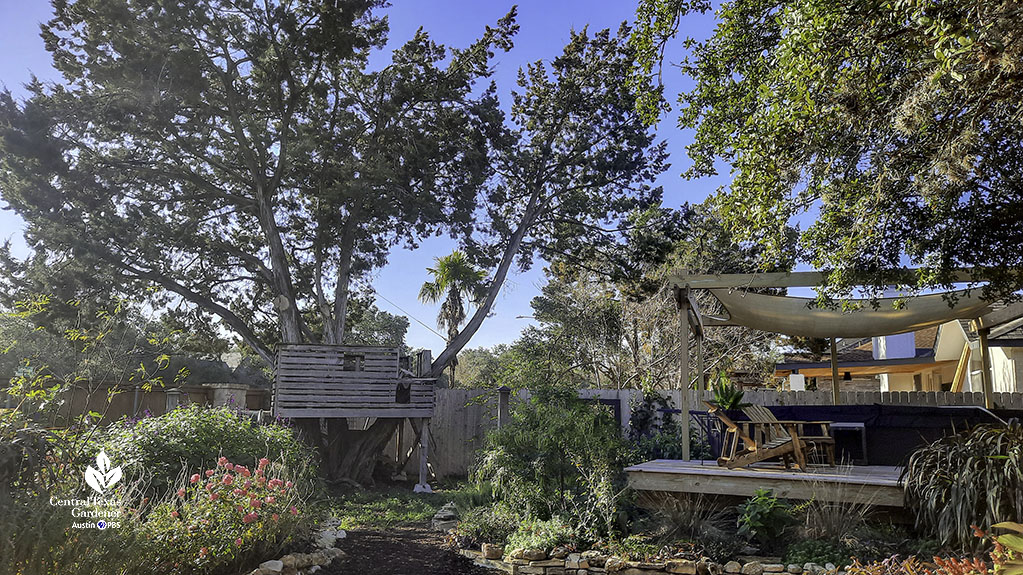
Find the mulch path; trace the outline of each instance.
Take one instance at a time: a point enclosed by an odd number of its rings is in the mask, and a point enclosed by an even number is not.
[[[404,526],[384,531],[350,530],[346,538],[338,542],[337,546],[346,554],[320,573],[332,575],[493,575],[495,572],[474,565],[469,559],[448,548],[443,534],[429,529],[425,526]]]

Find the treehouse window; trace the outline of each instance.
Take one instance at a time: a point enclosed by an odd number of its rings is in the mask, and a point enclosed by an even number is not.
[[[344,354],[343,367],[343,371],[364,371],[364,355],[360,354],[349,354]]]

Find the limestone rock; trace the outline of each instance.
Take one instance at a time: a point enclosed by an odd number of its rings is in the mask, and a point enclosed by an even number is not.
[[[270,560],[264,562],[260,564],[259,568],[268,572],[274,573],[278,573],[282,571],[285,566],[282,560]]]
[[[786,571],[791,574],[796,575],[801,574],[803,570],[801,566],[797,564],[787,564]]]
[[[609,573],[616,573],[622,571],[627,568],[627,562],[621,558],[616,556],[612,556],[607,558],[604,564],[605,571]]]
[[[545,551],[540,549],[526,549],[522,551],[521,558],[531,561],[540,561],[546,559],[547,555]]]
[[[586,560],[591,567],[604,568],[607,558],[604,554],[596,550],[588,550],[581,554],[582,559]]]
[[[696,575],[697,571],[697,564],[693,561],[681,559],[676,559],[670,560],[666,563],[666,572],[689,575]]]
[[[724,566],[724,572],[728,574],[737,574],[741,572],[742,568],[742,564],[736,561],[728,561]]]
[[[824,569],[827,571],[832,572],[837,571],[837,567],[832,563],[829,562],[824,565]]]
[[[523,554],[525,550],[521,548],[517,548],[512,550],[507,554],[507,558],[513,560],[524,560]]]
[[[555,559],[563,559],[567,557],[570,551],[564,547],[555,547],[550,554],[551,557]]]
[[[773,563],[769,564],[763,564],[763,571],[766,573],[783,573],[786,569],[785,565],[778,563]]]
[[[494,560],[501,559],[504,554],[504,550],[501,546],[488,543],[484,543],[481,547],[481,551],[484,557],[484,558]]]
[[[756,561],[755,561],[744,564],[741,570],[742,575],[762,575],[764,572],[764,568],[762,563]]]
[[[571,553],[566,556],[565,563],[565,567],[571,569],[588,569],[590,564],[588,558],[583,557],[581,553]]]

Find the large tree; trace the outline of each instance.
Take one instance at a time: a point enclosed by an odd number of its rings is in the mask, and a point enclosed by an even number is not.
[[[732,181],[722,190],[721,203],[726,221],[740,236],[768,248],[764,253],[769,262],[782,254],[786,224],[806,211],[816,220],[801,233],[797,250],[801,261],[830,272],[828,295],[840,294],[859,282],[880,289],[891,282],[921,287],[950,285],[958,268],[975,268],[974,278],[992,280],[985,292],[988,297],[1006,296],[1023,287],[1023,252],[1017,248],[1023,236],[1023,46],[1023,5],[991,0],[934,2],[924,0],[821,2],[801,0],[731,0],[717,10],[718,25],[708,39],[686,38],[688,54],[679,69],[692,80],[693,88],[680,95],[680,127],[695,130],[695,141],[687,148],[693,164],[683,174],[691,178],[714,174],[723,161],[732,168]],[[641,0],[633,43],[641,55],[634,79],[656,73],[665,49],[689,15],[711,8],[704,0]],[[910,263],[925,269],[915,277],[895,276],[888,272]],[[649,104],[643,109],[652,120],[660,110]]]
[[[182,3],[81,0],[55,3],[56,18],[43,26],[43,36],[64,81],[58,84],[30,83],[28,100],[18,104],[6,91],[0,98],[0,194],[26,221],[29,246],[55,264],[72,260],[77,270],[98,269],[127,292],[152,284],[217,317],[269,363],[275,342],[342,342],[351,280],[384,263],[389,248],[443,230],[459,234],[470,225],[476,192],[490,173],[485,154],[489,131],[501,125],[495,99],[474,84],[490,73],[489,60],[495,47],[508,48],[515,26],[511,14],[466,50],[446,50],[421,32],[393,53],[391,63],[372,71],[368,65],[370,50],[384,44],[387,23],[371,13],[380,1],[279,2],[210,0]]]
[[[628,46],[629,28],[623,24],[615,35],[606,29],[591,35],[586,29],[573,33],[562,54],[548,63],[537,61],[518,73],[518,89],[513,91],[509,127],[490,156],[496,174],[481,199],[481,215],[476,234],[465,242],[465,252],[476,264],[492,270],[486,295],[467,323],[434,362],[433,372],[436,376],[467,343],[491,311],[512,264],[527,270],[538,256],[549,262],[568,259],[577,262],[614,257],[638,214],[644,214],[644,226],[655,227],[670,213],[659,209],[662,191],[649,183],[666,168],[665,143],[655,143],[655,135],[637,111],[637,96],[627,83],[634,64],[634,51]],[[660,91],[650,88],[655,99]]]

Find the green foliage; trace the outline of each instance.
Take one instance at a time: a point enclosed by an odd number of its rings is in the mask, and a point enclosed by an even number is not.
[[[1001,521],[1017,521],[1023,518],[1023,424],[1013,423],[1007,426],[985,425],[942,438],[912,454],[903,473],[906,495],[906,506],[916,514],[916,526],[945,544],[969,546],[975,542],[972,525],[985,529]]]
[[[291,469],[279,461],[259,460],[253,468],[235,464],[222,456],[214,468],[181,479],[164,499],[125,521],[125,529],[134,531],[137,543],[133,551],[146,559],[147,567],[136,572],[196,574],[234,572],[250,569],[268,557],[275,557],[290,544],[297,542],[311,527],[306,500],[309,484],[293,484]]]
[[[738,506],[739,515],[737,523],[739,528],[737,533],[750,539],[755,539],[766,545],[774,545],[782,538],[786,529],[793,525],[794,521],[790,507],[766,489],[758,489],[753,496]]]
[[[456,528],[456,537],[461,547],[478,549],[482,543],[490,543],[504,546],[508,538],[520,527],[520,519],[504,505],[498,504],[491,506],[483,506],[472,509],[462,515]]]
[[[152,487],[160,492],[168,489],[182,472],[207,468],[220,457],[226,457],[233,462],[253,468],[260,458],[268,458],[293,470],[300,470],[310,475],[314,474],[311,450],[294,436],[293,429],[277,423],[258,425],[249,418],[227,407],[205,407],[194,404],[178,408],[166,414],[137,421],[124,420],[111,426],[96,438],[98,445],[125,468],[125,473],[150,478]]]
[[[610,542],[607,546],[607,553],[624,558],[627,560],[640,562],[647,561],[653,561],[662,548],[648,536],[632,534],[622,539]]]
[[[801,540],[794,543],[787,548],[783,559],[783,563],[793,563],[801,565],[808,563],[815,563],[822,565],[829,563],[839,566],[844,566],[849,563],[851,554],[847,545],[835,539],[819,539],[815,538]]]
[[[576,549],[583,539],[572,521],[564,520],[558,517],[553,517],[545,520],[537,519],[527,519],[521,522],[517,530],[507,538],[506,548],[511,549],[539,549],[548,552],[558,546],[568,546]]]
[[[730,0],[715,6],[716,25],[709,38],[687,37],[680,42],[688,54],[679,67],[693,87],[680,95],[679,127],[695,130],[695,142],[686,148],[693,164],[683,174],[690,179],[715,174],[720,166],[728,165],[733,177],[719,197],[725,219],[739,238],[764,247],[764,264],[795,255],[816,269],[830,270],[823,296],[846,295],[852,286],[866,284],[878,296],[886,285],[952,286],[954,269],[971,269],[993,281],[983,287],[986,297],[1010,296],[1023,285],[1023,255],[1014,247],[1023,232],[1018,214],[1023,203],[1023,188],[1014,170],[1023,149],[1019,70],[1021,33],[1018,8],[1012,4],[959,0],[937,3],[921,0],[824,2],[781,0]],[[687,15],[706,12],[712,3],[674,0],[642,0],[632,41],[640,49],[637,76],[649,75]],[[788,226],[805,212],[817,220],[803,229],[795,252],[790,249]],[[909,262],[924,268],[919,274],[897,278],[891,273]]]
[[[648,461],[654,459],[682,459],[683,434],[682,428],[672,415],[663,411],[673,408],[670,400],[651,390],[643,395],[643,399],[632,407],[629,423],[628,437],[634,448],[633,460],[638,461]],[[694,459],[707,459],[710,455],[710,447],[701,441],[697,429],[692,429],[690,435],[690,457]]]
[[[382,491],[358,491],[340,496],[332,512],[342,520],[340,526],[345,529],[367,528],[380,530],[426,522],[434,515],[442,503],[440,496],[425,498],[418,494],[412,494],[408,488],[403,487]]]
[[[739,388],[731,383],[726,372],[722,371],[717,374],[717,381],[713,384],[714,402],[720,408],[726,410],[737,410],[748,406],[748,403],[743,403],[744,392]]]
[[[511,423],[488,434],[473,473],[475,481],[489,481],[493,488],[495,496],[527,518],[546,521],[556,517],[571,517],[580,532],[594,538],[608,537],[615,530],[624,502],[624,479],[622,471],[628,454],[628,448],[615,421],[604,408],[572,398],[537,394],[530,402],[515,406]]]

